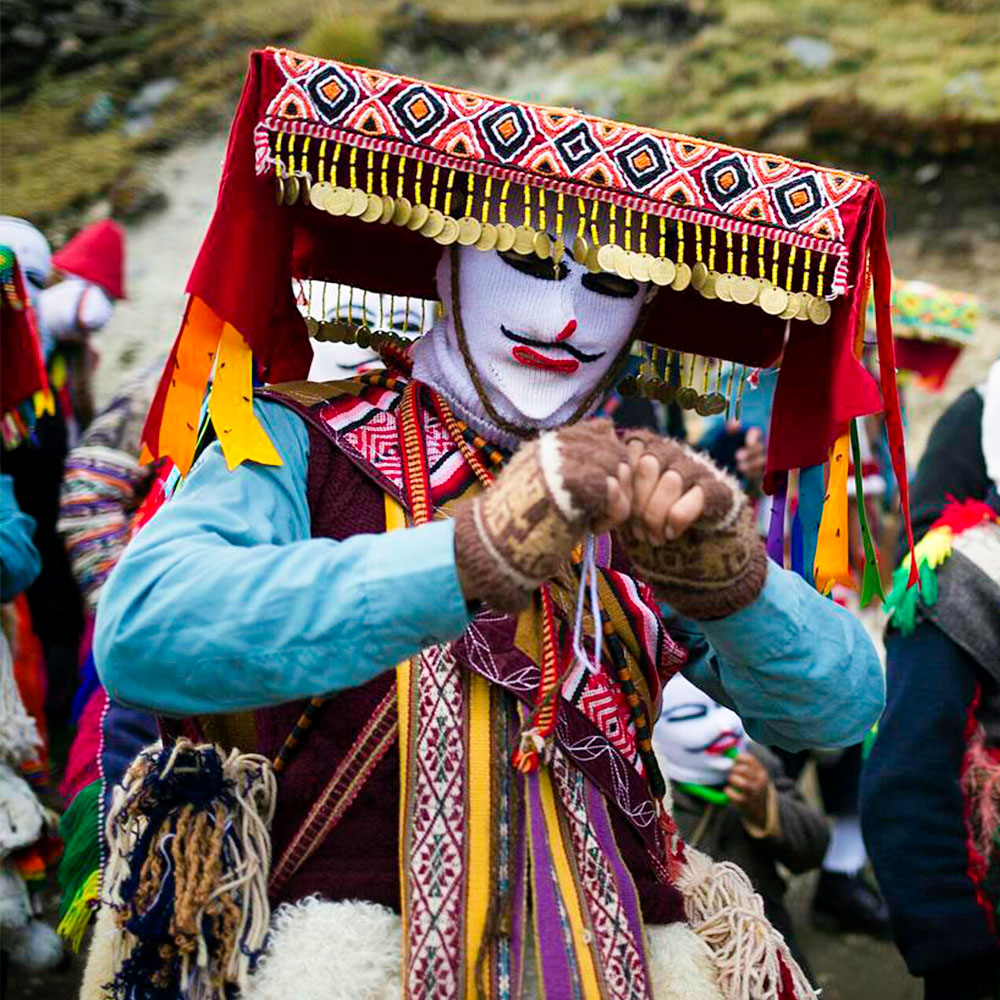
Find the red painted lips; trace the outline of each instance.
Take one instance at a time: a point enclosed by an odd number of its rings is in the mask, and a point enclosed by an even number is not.
[[[512,357],[519,363],[529,367],[567,375],[573,374],[580,368],[580,362],[572,358],[552,359],[525,345],[518,345],[512,349]]]

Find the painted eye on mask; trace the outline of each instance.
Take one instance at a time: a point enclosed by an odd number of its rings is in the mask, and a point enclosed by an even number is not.
[[[543,260],[533,253],[521,254],[514,251],[499,252],[500,258],[507,264],[516,270],[529,276],[548,281],[562,281],[568,276],[568,269],[564,263],[555,264],[550,260]]]
[[[708,712],[708,707],[702,704],[690,703],[675,706],[669,709],[665,716],[665,722],[680,722],[689,721],[705,717]]]
[[[592,273],[588,272],[581,277],[583,287],[598,294],[616,298],[632,298],[639,292],[639,286],[634,280],[622,278],[618,275],[605,272]]]

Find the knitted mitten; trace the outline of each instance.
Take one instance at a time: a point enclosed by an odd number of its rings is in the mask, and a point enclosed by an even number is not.
[[[534,591],[566,561],[583,535],[607,514],[607,477],[616,475],[619,463],[628,459],[608,420],[592,420],[546,433],[522,446],[490,488],[460,509],[455,518],[455,551],[460,570],[472,586],[474,593],[499,612],[513,612],[527,607]]]
[[[684,492],[698,485],[706,495],[703,515],[677,539],[653,545],[638,537],[633,529],[636,516],[622,528],[622,534],[632,563],[653,588],[657,596],[681,613],[696,620],[717,619],[731,614],[755,600],[763,587],[767,566],[766,549],[756,533],[752,509],[737,483],[711,462],[686,446],[644,430],[636,430],[626,433],[625,442],[641,441],[644,451],[657,459],[663,472],[672,470],[680,475]]]

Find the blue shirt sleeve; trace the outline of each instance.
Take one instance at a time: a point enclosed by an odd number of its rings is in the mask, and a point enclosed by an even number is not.
[[[9,475],[0,475],[0,600],[5,602],[11,600],[30,585],[41,569],[40,557],[32,539],[36,527],[34,519],[20,510],[14,493],[13,478]]]
[[[257,402],[256,411],[285,463],[277,467],[246,463],[230,473],[217,443],[209,447],[192,469],[183,487],[132,541],[104,587],[98,609],[95,642],[96,667],[112,697],[130,705],[176,715],[235,711],[331,693],[366,681],[424,647],[459,636],[468,622],[468,612],[455,570],[452,522],[445,521],[380,535],[358,535],[343,541],[311,537],[307,498],[308,433],[302,420],[278,404]]]
[[[739,713],[750,736],[758,742],[794,751],[810,748],[835,748],[857,743],[880,715],[885,701],[885,680],[878,656],[859,619],[823,596],[798,575],[770,563],[763,591],[755,602],[725,619],[695,623],[669,612],[665,622],[672,635],[689,649],[689,660],[683,674],[719,702]]]

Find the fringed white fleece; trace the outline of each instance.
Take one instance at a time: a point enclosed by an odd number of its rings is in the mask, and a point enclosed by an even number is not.
[[[294,995],[297,1000],[397,1000],[401,995],[401,918],[382,905],[359,901],[328,902],[314,896],[293,904],[284,904],[274,913],[268,946],[240,1000],[283,1000]],[[729,1000],[719,989],[711,950],[699,936],[682,924],[646,926],[648,967],[653,1000]],[[523,1000],[540,1000],[532,955],[526,956]]]
[[[815,999],[816,994],[779,933],[765,917],[762,899],[754,890],[746,874],[732,862],[716,862],[688,845],[685,849],[685,866],[676,884],[684,896],[685,912],[692,929],[710,949],[724,1000],[779,1000],[782,993],[781,962],[786,966],[798,1000]]]

